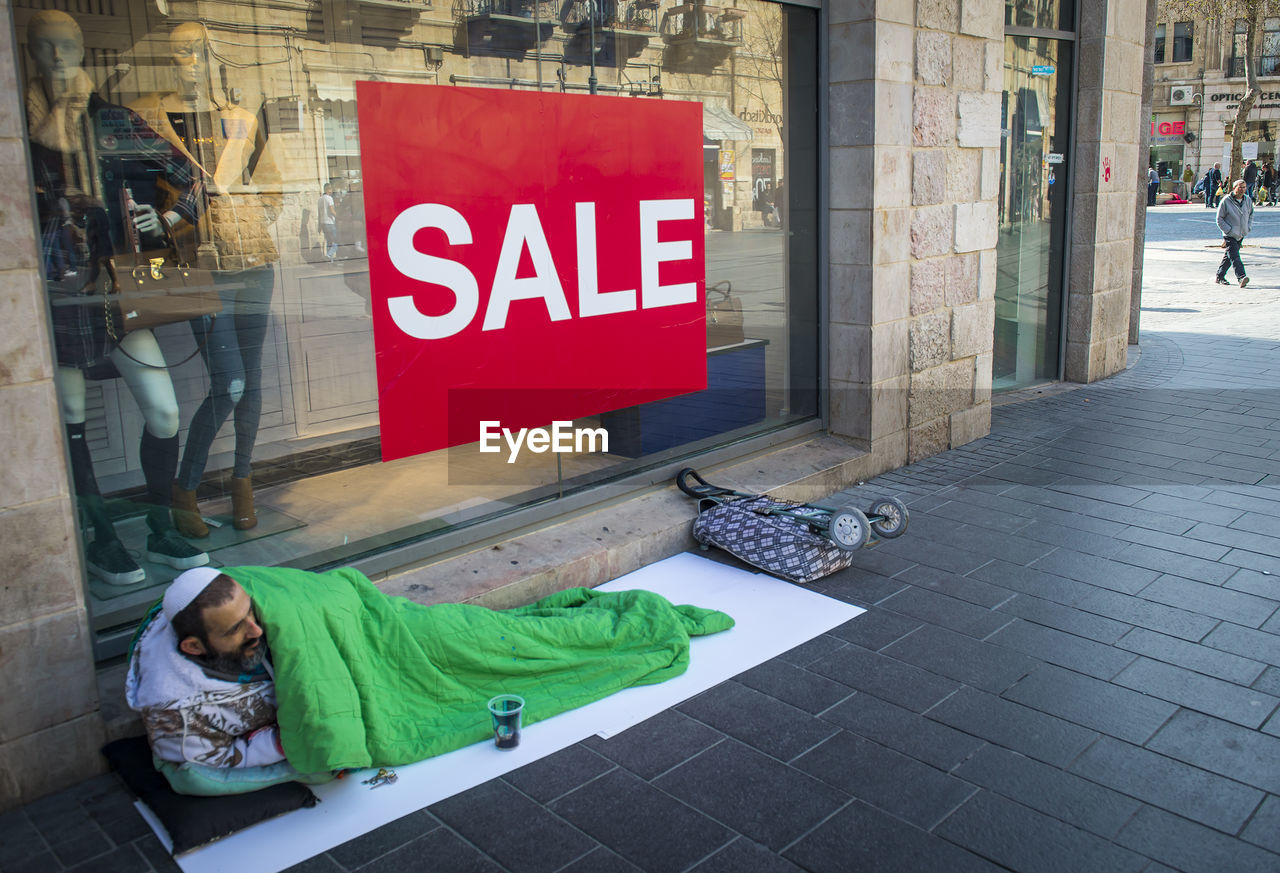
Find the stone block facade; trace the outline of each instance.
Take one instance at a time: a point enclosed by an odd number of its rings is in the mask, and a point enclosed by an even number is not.
[[[82,778],[102,768],[99,750],[103,736],[84,599],[64,445],[53,376],[53,364],[38,257],[31,191],[23,184],[0,185],[0,320],[9,327],[0,338],[0,417],[7,435],[0,464],[0,559],[9,571],[0,588],[0,672],[7,677],[0,699],[0,810],[59,788],[71,778]],[[0,9],[0,105],[0,172],[9,180],[28,178],[27,151],[16,71],[6,49],[13,44],[10,4],[3,0]]]
[[[832,430],[877,451],[879,441],[902,452],[895,462],[912,461],[985,435],[990,422],[990,370],[993,330],[1004,5],[990,0],[894,2],[835,4],[830,41],[832,114],[874,119],[860,130],[834,125],[830,131],[832,324],[831,391],[843,399],[832,405]],[[866,52],[866,33],[874,33],[875,62],[851,57]],[[870,302],[833,304],[844,293]],[[869,340],[859,349],[840,347],[856,337]],[[865,102],[860,106],[834,105],[850,96]],[[867,267],[867,272],[852,274],[844,265]],[[855,274],[865,281],[848,286]]]

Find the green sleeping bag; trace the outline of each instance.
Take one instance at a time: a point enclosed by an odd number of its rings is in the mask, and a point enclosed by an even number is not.
[[[655,593],[637,590],[604,593],[580,587],[556,593],[529,606],[502,611],[466,604],[423,605],[381,593],[363,574],[349,568],[317,573],[285,568],[237,567],[223,570],[244,586],[254,600],[270,647],[275,675],[282,743],[290,764],[302,772],[401,765],[453,750],[491,735],[486,700],[503,692],[525,697],[524,724],[529,724],[607,696],[629,686],[661,682],[685,672],[689,659],[689,637],[727,630],[734,620],[723,612],[673,604]]]

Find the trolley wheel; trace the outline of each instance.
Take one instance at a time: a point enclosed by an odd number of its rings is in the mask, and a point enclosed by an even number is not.
[[[870,527],[866,515],[858,508],[850,506],[836,511],[831,515],[828,531],[829,538],[840,548],[847,551],[855,551],[861,548],[868,542],[870,535]]]
[[[902,535],[906,531],[909,521],[909,514],[906,506],[899,498],[889,497],[877,499],[870,509],[870,515],[879,516],[877,520],[870,523],[871,530],[878,536],[884,539],[891,539]]]

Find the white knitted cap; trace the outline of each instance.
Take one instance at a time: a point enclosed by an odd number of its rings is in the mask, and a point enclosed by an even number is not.
[[[221,574],[217,568],[202,566],[185,571],[176,578],[165,592],[163,599],[163,612],[170,622],[198,596],[216,578]]]

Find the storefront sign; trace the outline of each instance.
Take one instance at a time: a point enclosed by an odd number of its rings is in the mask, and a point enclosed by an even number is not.
[[[1031,69],[1031,75],[1034,77],[1048,77],[1053,75],[1056,71],[1055,66],[1049,65],[1034,65]]]
[[[719,165],[720,177],[722,181],[734,181],[736,177],[736,172],[735,153],[733,149],[721,149],[719,153]]]
[[[1052,165],[1062,164],[1064,161],[1064,154],[1060,153],[1049,153],[1046,158],[1046,163]]]
[[[483,426],[516,432],[702,389],[706,386],[703,220],[697,207],[702,185],[702,112],[697,102],[636,100],[362,81],[357,86],[383,459],[389,460],[480,440]]]

